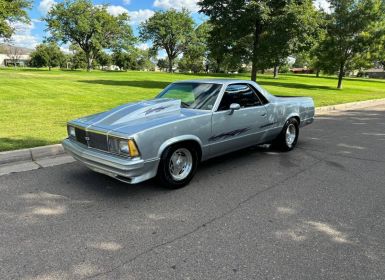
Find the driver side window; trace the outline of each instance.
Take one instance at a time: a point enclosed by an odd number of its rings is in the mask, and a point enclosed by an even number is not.
[[[236,103],[240,104],[241,108],[252,107],[262,105],[262,103],[257,95],[252,88],[251,88],[246,84],[232,84],[227,87],[225,91],[217,111],[229,110],[231,104]]]

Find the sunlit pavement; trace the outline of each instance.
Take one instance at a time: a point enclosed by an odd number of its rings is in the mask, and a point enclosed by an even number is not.
[[[76,163],[3,176],[0,177],[0,279],[384,279],[385,271],[385,105],[369,108],[320,116],[313,125],[302,129],[297,150],[283,154],[259,146],[203,163],[190,186],[176,191],[167,191],[150,182],[131,186],[97,174]]]

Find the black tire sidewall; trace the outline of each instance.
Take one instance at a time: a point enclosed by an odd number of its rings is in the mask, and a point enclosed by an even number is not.
[[[279,136],[276,141],[274,146],[283,151],[290,151],[295,148],[296,145],[298,140],[299,134],[299,125],[298,121],[294,118],[289,118],[291,119],[287,120]],[[286,139],[286,131],[290,124],[292,124],[295,126],[296,132],[296,136],[294,142],[290,145],[287,144]]]
[[[183,187],[187,185],[191,180],[195,174],[197,168],[198,162],[198,156],[197,152],[194,148],[189,145],[183,144],[177,144],[170,146],[165,149],[162,154],[161,159],[158,170],[158,178],[161,184],[165,187],[171,189],[175,189]],[[169,162],[173,153],[180,148],[184,148],[189,150],[191,154],[193,159],[192,168],[189,174],[185,179],[181,180],[175,180],[170,173],[169,168]]]

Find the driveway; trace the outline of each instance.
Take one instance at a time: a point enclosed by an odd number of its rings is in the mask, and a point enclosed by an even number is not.
[[[251,148],[206,162],[199,169],[192,183],[185,188],[173,191],[164,190],[151,181],[137,185],[127,185],[95,173],[76,163],[0,176],[0,279],[366,279],[385,279],[385,105],[368,108],[319,116],[315,123],[301,130],[300,140],[296,149],[288,153],[280,153],[261,147]]]

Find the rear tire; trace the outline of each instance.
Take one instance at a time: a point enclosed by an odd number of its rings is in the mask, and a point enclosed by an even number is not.
[[[297,120],[298,119],[292,118],[288,120],[287,120],[281,132],[272,144],[273,148],[275,148],[279,150],[284,152],[292,150],[296,145],[298,140],[299,132],[299,124]]]
[[[161,185],[167,188],[172,189],[176,189],[181,188],[187,185],[191,180],[195,174],[197,168],[198,162],[198,154],[196,150],[191,145],[180,143],[182,144],[177,144],[167,147],[162,154],[160,163],[158,169],[157,177]]]

